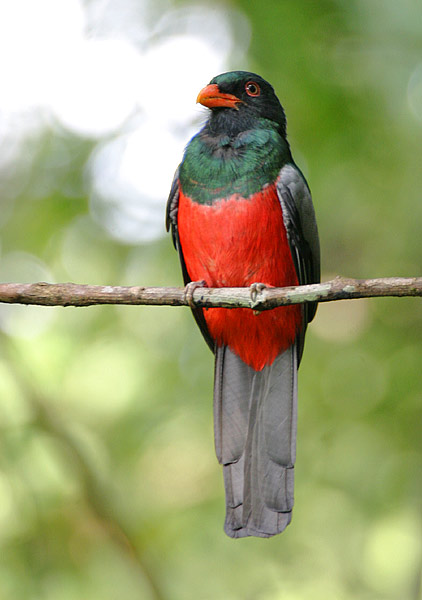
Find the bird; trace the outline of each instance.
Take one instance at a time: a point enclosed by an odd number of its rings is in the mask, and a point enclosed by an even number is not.
[[[187,145],[181,162],[175,173],[167,204],[166,225],[178,253],[186,289],[190,288],[190,301],[196,286],[219,287],[248,287],[255,296],[266,287],[284,287],[320,282],[320,248],[315,213],[309,188],[304,176],[293,160],[286,132],[286,116],[272,86],[257,74],[245,71],[231,71],[216,76],[198,93],[197,102],[210,110],[205,124]],[[297,371],[302,355],[307,324],[313,319],[318,305],[314,302],[285,306],[258,312],[248,308],[199,308],[190,302],[194,317],[215,358],[213,411],[215,447],[218,460],[223,468],[226,504],[225,533],[232,538],[251,536],[268,538],[282,532],[291,521],[294,498],[294,469],[296,449],[297,410]]]

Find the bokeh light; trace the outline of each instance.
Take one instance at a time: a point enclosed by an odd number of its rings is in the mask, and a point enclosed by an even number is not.
[[[41,136],[45,127],[62,127],[70,135],[84,137],[94,142],[93,156],[87,167],[87,176],[91,190],[93,216],[109,234],[123,242],[151,241],[163,234],[162,212],[173,172],[182,155],[186,140],[193,131],[194,101],[199,90],[213,75],[227,68],[229,56],[235,52],[242,62],[249,43],[249,28],[246,18],[232,9],[202,5],[173,8],[161,0],[152,3],[129,0],[118,2],[67,0],[59,3],[52,0],[3,0],[0,9],[0,66],[4,91],[0,99],[0,128],[5,149],[1,160],[6,168],[30,170],[36,158],[21,151],[33,134]],[[197,125],[202,115],[197,109]],[[27,165],[19,164],[25,156]]]

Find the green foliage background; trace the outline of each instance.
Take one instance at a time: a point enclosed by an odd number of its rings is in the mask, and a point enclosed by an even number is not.
[[[224,512],[222,473],[214,455],[212,429],[212,359],[187,309],[152,307],[56,308],[1,307],[3,331],[0,342],[0,598],[32,600],[116,599],[223,600],[380,600],[421,598],[421,510],[422,304],[418,299],[378,299],[322,305],[309,332],[301,371],[295,513],[291,527],[272,540],[229,540],[222,531]],[[358,277],[421,276],[422,224],[422,84],[408,83],[422,59],[422,8],[418,0],[301,0],[297,2],[236,0],[232,3],[246,14],[253,28],[248,67],[271,81],[287,111],[292,152],[310,182],[318,217],[325,279],[336,274]],[[31,175],[15,198],[12,211],[3,210],[1,280],[29,281],[45,278],[37,258],[50,269],[55,281],[101,284],[181,285],[177,257],[168,238],[140,246],[116,243],[96,224],[89,212],[83,170],[94,143],[46,127]],[[39,336],[8,335],[8,322],[17,332],[47,318],[48,326]],[[63,164],[56,160],[58,147],[65,147],[70,159]],[[30,254],[33,268],[24,267]]]

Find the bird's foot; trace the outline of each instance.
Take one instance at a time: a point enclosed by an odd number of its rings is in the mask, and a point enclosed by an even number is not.
[[[195,303],[193,298],[193,294],[196,289],[200,287],[206,287],[206,283],[205,280],[199,280],[201,281],[189,282],[185,287],[184,294],[184,298],[185,300],[192,309],[195,308]]]
[[[254,283],[250,285],[250,294],[252,302],[255,303],[257,299],[257,297],[267,286],[263,283]],[[254,310],[253,313],[255,315],[259,315],[261,311]]]
[[[254,303],[256,301],[258,294],[262,292],[267,287],[266,284],[262,283],[254,283],[250,285],[250,291],[251,299]]]

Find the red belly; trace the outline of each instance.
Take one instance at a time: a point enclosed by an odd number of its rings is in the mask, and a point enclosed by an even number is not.
[[[271,185],[246,200],[236,196],[207,205],[195,203],[180,192],[178,219],[178,228],[182,250],[187,270],[192,281],[205,280],[208,287],[244,287],[256,282],[278,287],[299,285],[291,254],[275,185]],[[292,344],[301,325],[301,310],[299,304],[262,312],[256,315],[251,309],[233,309],[213,308],[203,311],[210,334],[218,345],[226,345],[246,363],[256,370],[260,370],[266,365],[271,364],[278,355]]]

